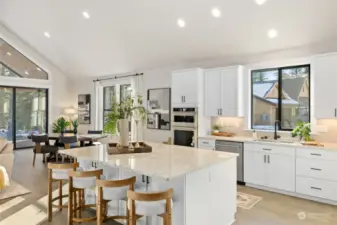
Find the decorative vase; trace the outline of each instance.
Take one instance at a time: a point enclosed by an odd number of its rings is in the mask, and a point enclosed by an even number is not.
[[[78,130],[77,132],[77,128],[74,128],[74,134],[77,134]]]
[[[119,122],[120,138],[120,145],[123,146],[128,146],[129,132],[129,120],[127,119],[120,119]]]
[[[65,132],[65,128],[61,128],[61,131],[60,132],[62,136],[63,136],[63,135]]]

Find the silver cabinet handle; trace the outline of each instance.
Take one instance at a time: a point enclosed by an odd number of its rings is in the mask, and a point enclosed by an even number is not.
[[[264,163],[266,163],[266,155],[264,155]]]
[[[273,149],[264,148],[261,150],[267,151],[271,151]]]
[[[181,102],[183,102],[183,96],[181,96]]]
[[[317,190],[321,191],[323,189],[315,187],[311,187],[311,189]]]
[[[222,115],[222,107],[220,110],[220,115]]]
[[[322,171],[322,169],[316,168],[310,168],[311,170],[318,171]]]
[[[337,117],[337,108],[335,108],[335,117]]]
[[[204,144],[210,144],[207,142],[201,142]]]
[[[186,102],[185,97],[186,96],[183,96],[184,102]]]
[[[323,156],[321,154],[315,153],[311,153],[312,156]]]
[[[268,155],[267,158],[269,165],[270,163],[270,155]]]

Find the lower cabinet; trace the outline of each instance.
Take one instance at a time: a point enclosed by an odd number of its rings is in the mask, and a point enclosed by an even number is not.
[[[288,154],[283,155],[270,153],[271,152],[253,151],[245,150],[244,165],[244,172],[245,182],[252,184],[286,191],[293,192],[295,191],[295,156]],[[294,149],[288,149],[294,151]]]

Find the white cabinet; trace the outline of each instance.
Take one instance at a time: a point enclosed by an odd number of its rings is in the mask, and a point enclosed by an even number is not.
[[[337,82],[337,54],[329,54],[327,55],[322,55],[315,57],[313,62],[312,69],[314,76],[314,102],[313,106],[314,110],[314,114],[317,119],[332,118],[337,118],[337,98],[336,100],[337,92],[336,86]]]
[[[204,95],[205,105],[205,116],[216,116],[233,117],[242,116],[242,109],[241,105],[243,101],[242,96],[243,96],[242,91],[243,92],[242,86],[243,66],[233,66],[231,67],[210,69],[205,71],[205,91]]]
[[[266,156],[265,154],[253,151],[245,151],[244,154],[244,180],[246,183],[250,183],[258,185],[264,186],[267,184],[266,169]]]
[[[208,139],[198,138],[198,148],[204,149],[215,150],[215,140]]]
[[[267,187],[291,192],[295,192],[295,149],[288,147],[282,147],[269,145],[265,145],[255,144],[257,145],[250,144],[248,149],[245,148],[244,157],[244,177],[245,182],[253,184]],[[280,151],[282,149],[284,153]]]
[[[200,88],[202,81],[202,76],[203,72],[202,69],[191,69],[179,71],[176,71],[172,72],[172,105],[175,106],[189,107],[198,106],[199,100],[199,92],[201,88]]]

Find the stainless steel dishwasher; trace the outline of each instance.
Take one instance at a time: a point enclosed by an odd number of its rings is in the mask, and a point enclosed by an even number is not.
[[[224,141],[216,140],[215,150],[218,151],[222,151],[226,152],[235,153],[239,154],[239,155],[237,159],[237,179],[238,183],[244,184],[244,167],[243,169],[244,164],[243,157],[244,157],[243,144],[242,142]]]

